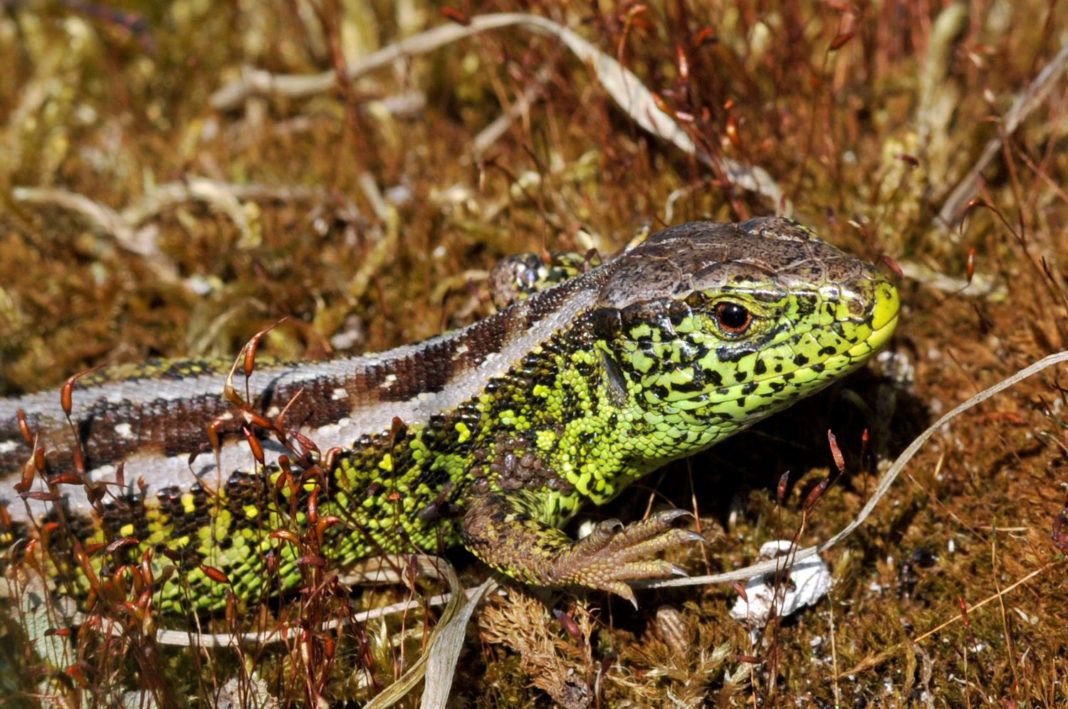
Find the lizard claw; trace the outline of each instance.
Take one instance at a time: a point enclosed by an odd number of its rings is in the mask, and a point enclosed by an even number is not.
[[[689,511],[676,508],[663,510],[656,513],[653,517],[668,525],[669,524],[682,517],[693,517],[693,514]]]
[[[617,520],[606,520],[598,524],[590,535],[575,543],[553,561],[550,581],[554,584],[578,586],[606,591],[622,597],[637,607],[636,597],[628,582],[687,575],[684,570],[666,561],[654,558],[656,554],[666,549],[690,542],[705,541],[702,536],[692,531],[671,526],[674,521],[691,513],[682,510],[672,509],[659,512],[647,519],[625,526]]]

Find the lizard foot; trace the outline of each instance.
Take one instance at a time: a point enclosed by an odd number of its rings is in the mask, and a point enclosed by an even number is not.
[[[600,522],[591,534],[575,543],[555,558],[550,574],[554,584],[579,586],[611,592],[628,600],[637,608],[635,595],[628,582],[645,579],[684,576],[686,572],[669,562],[651,557],[662,550],[688,542],[704,541],[703,536],[691,531],[673,527],[672,522],[690,513],[682,510],[673,509],[659,512],[644,520],[624,526],[619,520],[612,519]]]

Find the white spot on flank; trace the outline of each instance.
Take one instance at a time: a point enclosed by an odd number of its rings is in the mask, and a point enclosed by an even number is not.
[[[266,416],[270,418],[277,417],[281,413],[281,409],[277,406],[271,406],[266,412]]]
[[[468,352],[470,350],[466,344],[460,344],[456,349],[453,356],[453,359],[457,359]]]
[[[9,453],[15,451],[18,447],[18,443],[13,440],[7,440],[5,441],[0,441],[0,454],[4,454]]]
[[[345,399],[349,395],[346,389],[342,387],[339,387],[334,389],[331,396],[332,400],[336,401]]]
[[[131,424],[126,422],[115,425],[114,429],[115,433],[121,438],[127,440],[132,440],[134,437]]]
[[[383,382],[380,386],[384,389],[388,389],[392,387],[397,381],[397,376],[391,373],[387,375]]]
[[[217,421],[229,421],[234,419],[234,414],[228,411],[221,414],[217,417]]]

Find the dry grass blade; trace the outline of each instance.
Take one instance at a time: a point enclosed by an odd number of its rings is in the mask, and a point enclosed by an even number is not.
[[[1048,368],[1068,361],[1068,351],[1062,351],[1045,357],[970,398],[944,415],[913,440],[881,477],[869,500],[848,525],[825,541],[797,551],[789,563],[795,563],[829,549],[852,534],[869,516],[888,491],[905,467],[920,450],[941,428],[966,411],[1024,380]],[[750,565],[727,573],[641,583],[642,587],[660,588],[727,583],[746,579],[758,575],[781,571],[784,564],[782,558]]]
[[[426,650],[401,677],[367,704],[368,709],[380,709],[391,706],[401,700],[425,677],[426,681],[421,706],[426,708],[446,706],[467,626],[473,612],[487,592],[496,586],[495,581],[488,579],[472,591],[470,597],[465,596],[462,586],[451,565],[433,557],[417,556],[420,572],[432,575],[439,575],[448,582],[452,595],[428,641]]]
[[[486,31],[515,26],[548,34],[562,42],[578,59],[591,68],[599,83],[625,113],[643,129],[674,145],[687,154],[696,156],[707,165],[716,164],[731,183],[740,188],[762,194],[773,207],[789,214],[793,210],[778,184],[764,169],[727,158],[714,157],[700,149],[676,121],[658,106],[653,94],[633,72],[568,28],[542,17],[519,13],[500,13],[472,17],[467,25],[446,25],[432,29],[388,46],[349,65],[344,72],[350,81],[402,58],[427,53],[446,45]],[[257,95],[274,94],[291,98],[305,97],[330,90],[336,86],[336,75],[332,70],[312,75],[277,75],[261,70],[247,70],[241,78],[216,91],[211,98],[211,106],[218,110],[230,110],[238,107],[248,98]]]
[[[206,633],[161,629],[156,631],[154,639],[162,645],[178,647],[222,648],[238,645],[266,645],[282,642],[298,637],[301,631],[300,627],[280,628],[268,631],[241,633]],[[468,589],[450,586],[450,592],[413,600],[396,603],[353,614],[344,621],[334,621],[320,626],[321,631],[356,623],[360,623],[427,607],[447,606],[458,597],[469,599],[479,592],[479,587]],[[365,573],[346,575],[345,584],[380,584],[401,583],[399,576],[389,573],[393,569],[408,565],[410,556],[387,555],[370,559],[363,565]],[[41,597],[47,597],[47,583],[37,575],[28,574],[23,577],[4,579],[7,585],[2,589],[4,597],[16,597],[24,593],[36,594]],[[448,564],[441,558],[416,555],[419,571],[428,577],[450,581],[451,577],[442,571]],[[68,602],[61,612],[62,624],[74,627],[84,624],[87,618]],[[61,623],[52,618],[53,626]],[[114,633],[119,634],[121,629],[113,628]]]
[[[956,295],[972,297],[994,302],[1004,301],[1008,295],[1008,287],[997,276],[977,272],[970,281],[963,278],[956,278],[940,272],[923,263],[901,259],[897,263],[904,276],[921,284],[926,287]]]
[[[348,579],[353,582],[382,584],[402,582],[395,569],[411,567],[412,561],[420,575],[445,581],[449,587],[449,593],[395,604],[355,614],[347,622],[334,621],[323,625],[319,630],[327,630],[355,622],[362,623],[389,615],[440,605],[445,607],[427,642],[427,649],[396,682],[374,698],[367,706],[381,709],[397,703],[426,677],[421,707],[446,707],[457,663],[471,616],[483,598],[497,586],[492,577],[473,589],[464,589],[451,564],[441,558],[424,555],[402,556],[393,555],[368,560]],[[39,655],[50,660],[55,668],[70,665],[68,640],[49,632],[49,628],[82,626],[87,621],[84,615],[70,607],[58,617],[56,605],[42,601],[49,596],[44,579],[28,574],[18,578],[6,578],[5,594],[17,598],[20,609],[27,621],[25,628]],[[157,630],[154,637],[159,644],[176,647],[219,648],[278,643],[298,638],[306,631],[300,625],[256,633],[202,633],[193,631]],[[97,627],[97,631],[117,637],[126,631],[117,623]]]
[[[980,175],[1001,149],[1004,138],[1016,131],[1021,122],[1027,118],[1051,93],[1059,78],[1068,66],[1068,46],[1064,46],[1058,53],[1041,71],[1022,94],[1017,97],[1001,121],[1001,129],[998,136],[989,141],[973,167],[945,201],[935,220],[935,225],[945,229],[952,229],[970,200],[975,196]]]
[[[166,282],[177,282],[179,278],[175,265],[158,247],[153,229],[140,229],[123,214],[118,213],[110,208],[83,195],[55,188],[15,187],[12,191],[12,198],[16,201],[29,204],[52,205],[74,212],[86,220],[94,230],[111,237],[120,248],[139,256]]]
[[[166,183],[150,188],[143,198],[118,212],[81,194],[62,189],[17,186],[12,189],[12,199],[29,204],[54,206],[74,212],[89,222],[93,229],[111,237],[119,247],[142,258],[153,271],[168,283],[180,282],[176,266],[158,246],[155,228],[142,226],[166,210],[191,202],[201,202],[229,218],[241,234],[239,245],[246,249],[259,242],[259,229],[241,201],[246,200],[273,201],[327,201],[330,196],[325,190],[293,186],[241,185],[197,177],[190,177],[182,181]]]
[[[517,117],[526,113],[533,104],[544,92],[553,68],[552,64],[548,64],[538,71],[533,81],[504,113],[480,131],[471,143],[471,152],[478,160],[488,151],[490,147],[506,133],[510,125]]]
[[[426,653],[425,687],[420,706],[424,709],[447,706],[449,696],[459,657],[466,635],[467,626],[475,609],[485,596],[496,587],[496,581],[490,578],[471,591],[462,606],[456,608],[450,604],[453,614],[447,618],[443,616],[433,632],[430,644]]]

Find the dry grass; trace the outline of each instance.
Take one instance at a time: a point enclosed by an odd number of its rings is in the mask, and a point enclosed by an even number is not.
[[[624,495],[608,512],[634,520],[654,495],[700,510],[704,526],[726,531],[704,557],[683,559],[693,571],[729,569],[751,559],[765,539],[793,537],[809,490],[829,473],[826,429],[836,433],[848,467],[806,519],[803,542],[826,538],[862,506],[880,460],[904,447],[927,420],[1044,354],[1068,347],[1068,83],[1061,72],[1010,135],[1001,119],[1065,42],[1068,8],[1053,2],[977,0],[967,13],[941,2],[803,2],[523,3],[521,9],[564,25],[632,70],[676,119],[698,151],[693,156],[637,127],[591,72],[555,39],[512,28],[482,33],[302,96],[254,95],[223,111],[212,108],[212,95],[248,66],[288,75],[334,70],[407,36],[470,16],[517,9],[504,2],[458,3],[449,11],[423,3],[292,0],[269,3],[128,2],[125,15],[91,3],[4,3],[0,21],[0,368],[0,394],[55,386],[76,370],[156,356],[233,355],[254,332],[286,315],[263,348],[284,359],[383,349],[469,322],[490,311],[483,275],[499,256],[524,251],[620,247],[638,230],[694,218],[739,219],[780,209],[729,170],[732,165],[764,168],[798,216],[835,243],[872,260],[887,256],[904,265],[902,325],[890,349],[910,364],[913,376],[896,385],[868,373]],[[757,642],[727,616],[733,590],[646,592],[639,613],[601,597],[576,607],[566,595],[548,599],[571,620],[551,619],[537,603],[487,611],[479,619],[482,647],[471,641],[453,695],[475,705],[581,698],[597,704],[798,703],[1053,706],[1068,703],[1068,611],[1064,555],[1050,538],[1068,495],[1068,415],[1063,367],[1027,382],[955,422],[925,450],[864,530],[828,555],[837,580],[832,597],[798,617],[774,623]],[[227,690],[247,703],[260,691],[290,700],[365,698],[397,677],[421,646],[418,635],[395,647],[400,621],[349,631],[326,662],[313,662],[328,641],[248,653],[245,673],[235,652],[185,653],[130,639],[93,645],[99,665],[68,670],[66,696],[86,698],[104,682],[114,698],[129,680],[158,670],[163,704]],[[29,705],[43,675],[12,627],[0,641],[0,691]],[[992,139],[1004,139],[976,185],[975,203],[947,224],[937,216]],[[108,210],[74,209],[18,187],[68,191]],[[504,132],[476,156],[476,135],[507,113]],[[793,473],[783,502],[775,501],[776,482],[786,469]],[[1031,579],[977,610],[966,611],[1031,574]],[[396,599],[376,592],[358,600],[362,606]],[[471,578],[485,572],[460,558]]]

